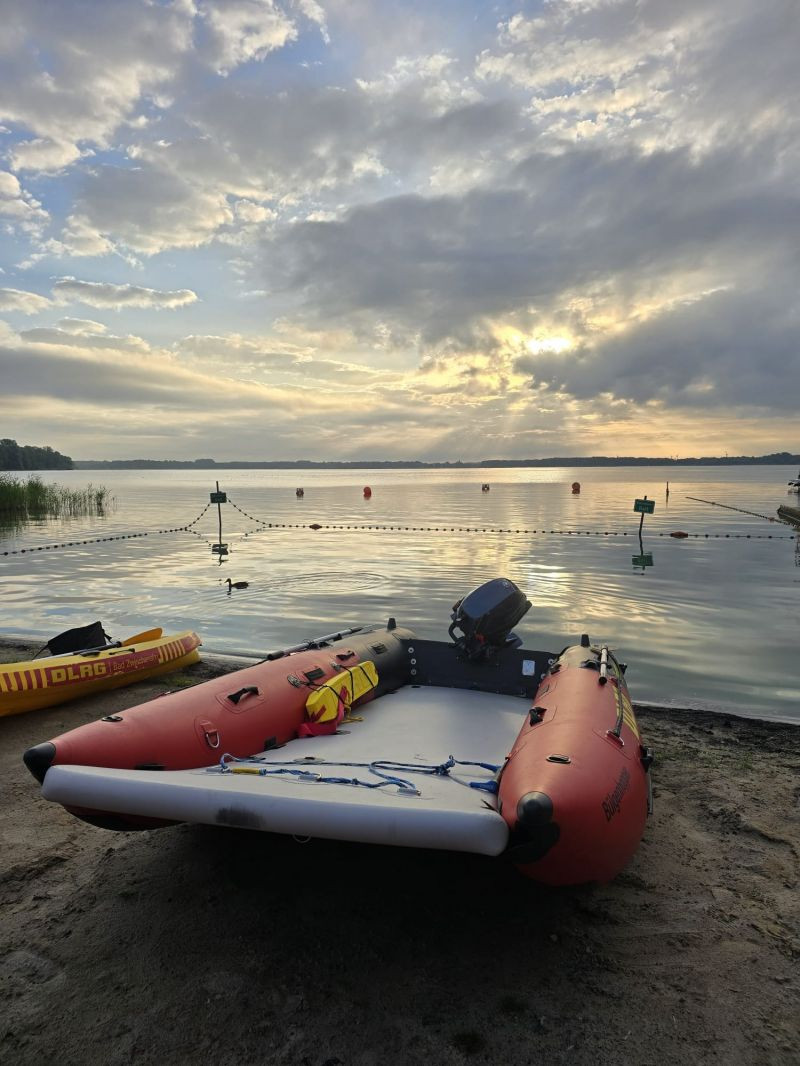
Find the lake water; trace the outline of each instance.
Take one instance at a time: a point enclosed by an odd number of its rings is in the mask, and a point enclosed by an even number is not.
[[[534,605],[517,628],[527,646],[558,650],[587,631],[594,641],[608,642],[629,665],[628,678],[633,698],[800,721],[800,556],[796,537],[787,526],[686,499],[693,496],[773,516],[779,503],[798,503],[786,484],[798,471],[787,467],[696,467],[682,469],[656,467],[345,471],[199,470],[62,471],[40,474],[43,480],[75,488],[103,484],[117,501],[105,518],[53,520],[0,529],[0,635],[46,639],[67,628],[100,619],[117,640],[157,624],[169,631],[196,628],[207,651],[258,655],[338,628],[393,617],[423,637],[445,639],[453,603],[474,586],[497,575],[508,576],[526,592]],[[206,506],[217,477],[230,502],[222,506],[223,538],[231,552],[222,565],[210,547],[218,538],[217,506],[211,506],[190,532],[155,532],[192,522]],[[448,532],[264,528],[253,520],[280,525],[385,525],[447,528]],[[644,518],[644,552],[652,555],[652,566],[633,565],[640,553],[634,498],[655,499],[655,513]],[[538,530],[534,533],[449,532],[451,526]],[[149,531],[148,537],[59,546],[74,541]],[[228,595],[226,577],[249,582],[249,588]],[[666,535],[676,529],[701,535],[680,541]],[[361,493],[367,483],[374,492],[369,501]],[[582,483],[579,496],[570,492],[573,481]]]

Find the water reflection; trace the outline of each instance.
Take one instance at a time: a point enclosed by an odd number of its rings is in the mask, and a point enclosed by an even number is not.
[[[647,567],[654,567],[654,558],[652,552],[645,552],[641,529],[640,530],[638,539],[639,543],[639,555],[632,555],[632,563],[634,570],[645,574]]]
[[[751,712],[796,715],[800,697],[795,665],[795,636],[800,618],[800,546],[788,530],[746,514],[687,501],[687,495],[720,501],[743,510],[773,512],[787,481],[781,470],[670,471],[669,514],[664,502],[665,472],[640,467],[627,470],[491,471],[491,492],[481,492],[481,476],[461,471],[304,471],[304,499],[296,498],[296,471],[226,471],[222,536],[215,505],[188,531],[161,534],[157,530],[188,525],[209,500],[208,474],[190,471],[114,471],[113,491],[120,503],[113,515],[0,530],[0,551],[149,530],[147,538],[107,541],[2,558],[5,595],[0,599],[0,633],[43,635],[100,617],[116,632],[132,632],[157,624],[173,630],[197,628],[208,650],[264,652],[346,626],[394,616],[424,637],[445,638],[453,603],[477,585],[501,574],[514,580],[534,603],[518,630],[529,647],[563,646],[583,633],[612,646],[629,662],[632,691],[637,698],[725,704]],[[310,524],[415,526],[417,531],[310,530]],[[646,517],[642,541],[631,501],[646,496],[659,498],[655,513]],[[714,531],[737,535],[771,533],[786,540],[702,539]],[[449,533],[459,527],[539,530],[536,534]],[[220,566],[235,579],[249,582],[245,593],[230,596]],[[659,554],[658,567],[631,564],[638,556]],[[678,527],[696,535],[680,541],[668,536]],[[214,554],[213,543],[227,543],[228,555]],[[422,526],[446,528],[449,532],[418,532]],[[367,479],[372,489],[372,500],[362,498]],[[570,492],[577,474],[582,493]]]
[[[19,515],[14,513],[0,512],[0,541],[4,538],[16,535],[30,525],[32,520],[26,515]]]

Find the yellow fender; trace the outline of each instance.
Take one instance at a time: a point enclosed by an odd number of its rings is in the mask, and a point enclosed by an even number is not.
[[[337,674],[310,694],[306,703],[306,712],[307,720],[317,723],[337,721],[341,701],[347,710],[352,703],[376,687],[378,683],[378,674],[375,664],[370,660],[366,660]]]

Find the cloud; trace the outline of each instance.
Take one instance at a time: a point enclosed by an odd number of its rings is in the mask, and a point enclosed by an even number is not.
[[[73,2],[54,5],[44,0],[6,0],[4,15],[4,33],[0,48],[0,119],[32,132],[34,138],[17,143],[10,154],[15,168],[53,173],[78,161],[90,145],[108,149],[115,134],[124,123],[140,126],[151,108],[171,104],[170,91],[181,91],[183,79],[192,80],[198,67],[207,67],[227,74],[241,64],[258,61],[296,37],[295,21],[271,0],[216,0],[196,5],[188,0],[161,4],[140,0],[97,5]],[[322,12],[310,1],[303,6],[304,17],[323,22]]]
[[[222,336],[208,335],[192,335],[181,338],[173,347],[173,351],[181,360],[182,364],[205,372],[210,367],[224,367],[228,375],[242,381],[254,381],[296,383],[299,375],[304,382],[324,388],[330,383],[351,383],[359,385],[363,393],[379,385],[397,382],[401,379],[397,373],[378,370],[364,362],[348,361],[319,357],[318,351],[329,351],[331,335],[318,335],[312,343],[296,343],[280,337],[248,337],[235,333]],[[303,341],[302,336],[296,335],[296,341]]]
[[[295,317],[368,331],[383,322],[398,345],[447,346],[455,351],[481,343],[491,352],[486,323],[508,323],[530,337],[540,336],[545,364],[548,336],[568,336],[596,357],[599,376],[618,330],[657,315],[676,301],[724,289],[723,305],[750,309],[737,316],[737,330],[749,343],[736,345],[740,359],[769,357],[761,345],[774,340],[783,358],[787,347],[762,319],[782,320],[771,296],[776,280],[796,270],[796,235],[785,220],[798,216],[800,205],[793,183],[773,170],[766,144],[764,153],[729,149],[697,160],[685,149],[649,153],[576,147],[555,154],[535,152],[508,172],[504,186],[477,188],[459,196],[399,197],[352,209],[335,221],[299,223],[264,246],[267,283],[296,299]],[[728,379],[725,394],[746,404],[753,393],[745,373]],[[655,348],[641,352],[641,366],[652,365],[663,356]],[[790,322],[797,306],[797,295],[782,289]],[[695,311],[697,327],[710,332],[714,320]],[[710,360],[709,374],[730,374],[731,367]],[[775,400],[781,403],[785,380],[774,378]],[[625,383],[612,374],[609,389],[625,389]],[[679,321],[675,313],[661,317],[666,323]]]
[[[478,6],[460,21],[445,7],[407,0],[401,14],[361,0],[122,0],[105,6],[77,0],[8,0],[0,53],[0,116],[4,115],[0,222],[11,269],[47,261],[53,300],[23,290],[41,288],[39,277],[0,297],[0,308],[41,315],[23,335],[2,331],[21,365],[47,373],[87,420],[106,425],[112,407],[134,441],[136,407],[153,449],[171,425],[190,455],[231,448],[212,415],[221,384],[236,420],[236,444],[262,453],[308,454],[307,415],[315,413],[315,442],[329,453],[472,451],[584,450],[620,435],[666,447],[660,432],[638,425],[635,410],[645,406],[684,451],[707,432],[731,451],[738,433],[767,444],[790,435],[800,310],[797,292],[800,155],[800,75],[795,4],[785,0],[755,6],[747,0],[547,0],[511,15]],[[76,427],[64,401],[45,383],[0,399],[7,420],[47,410]],[[46,316],[68,302],[119,312],[119,336],[93,320]],[[119,377],[119,402],[95,398],[92,379],[113,382],[113,367],[132,355],[146,384]],[[111,255],[124,259],[140,284],[122,284],[107,264]],[[342,412],[341,395],[355,390],[359,403]],[[67,364],[88,393],[64,383]],[[73,259],[94,260],[81,281]],[[614,415],[598,418],[597,395]]]
[[[268,97],[252,85],[226,83],[196,97],[188,105],[186,113],[197,133],[193,139],[179,139],[157,152],[147,148],[147,157],[175,169],[183,169],[198,153],[204,161],[203,173],[234,187],[255,189],[277,201],[332,194],[339,203],[381,188],[384,182],[427,186],[431,166],[477,166],[483,155],[511,143],[518,130],[518,105],[506,100],[486,100],[458,82],[437,81],[435,96],[427,79],[409,77],[384,86],[362,83],[349,88],[296,86]]]
[[[712,411],[699,423],[691,411],[649,404],[646,421],[641,418],[641,405],[623,400],[598,406],[596,394],[588,405],[557,391],[522,389],[514,376],[512,350],[502,349],[501,367],[478,353],[432,363],[423,372],[358,374],[359,367],[313,357],[299,361],[303,373],[284,380],[274,367],[262,382],[237,376],[235,363],[185,363],[183,355],[148,345],[139,338],[105,336],[99,323],[63,320],[54,328],[27,331],[18,338],[0,328],[0,418],[12,436],[33,424],[73,456],[105,458],[141,456],[189,458],[210,454],[221,459],[268,456],[289,459],[303,457],[484,458],[488,449],[498,456],[608,452],[608,434],[624,434],[631,451],[652,450],[670,455],[670,442],[680,439],[686,449],[702,452],[710,442],[748,442],[751,451],[774,450],[793,423],[794,413],[765,422],[742,409]],[[651,419],[659,424],[659,444],[653,449]],[[186,338],[189,350],[207,338]]]
[[[10,220],[13,225],[19,225],[24,229],[31,231],[37,231],[48,218],[48,213],[35,198],[22,189],[16,176],[6,171],[0,170],[0,218]]]
[[[100,167],[86,175],[82,192],[77,202],[78,212],[60,239],[66,249],[76,255],[104,254],[118,244],[144,255],[153,255],[167,248],[193,248],[208,242],[220,228],[233,220],[233,213],[224,191],[198,182],[190,171],[184,175],[145,165],[137,168]]]
[[[55,326],[27,330],[0,343],[0,376],[5,384],[0,399],[0,418],[12,425],[36,404],[37,420],[63,414],[66,427],[74,423],[69,404],[78,404],[84,420],[83,431],[69,430],[95,440],[96,426],[109,425],[109,411],[118,430],[106,438],[98,455],[119,454],[138,419],[146,434],[154,425],[153,411],[159,411],[161,435],[168,421],[173,438],[172,453],[196,455],[203,440],[218,458],[268,453],[284,457],[356,454],[365,442],[387,442],[387,426],[392,427],[388,449],[397,455],[408,454],[408,433],[434,447],[438,436],[451,432],[470,405],[462,405],[459,411],[445,403],[431,404],[413,378],[325,358],[288,344],[285,351],[262,351],[243,337],[188,337],[172,351],[152,347],[140,338],[109,335],[100,324],[85,320],[62,320]],[[64,443],[70,454],[87,455],[86,451]],[[135,360],[119,359],[122,354],[135,355]],[[236,433],[230,434],[231,419],[235,419]]]
[[[516,368],[530,372],[537,387],[544,384],[582,400],[607,393],[639,403],[657,400],[669,405],[700,410],[748,406],[770,411],[795,411],[793,383],[800,379],[800,305],[790,284],[776,290],[742,289],[715,291],[703,299],[677,302],[644,321],[633,322],[613,337],[601,337],[569,355],[522,356]]]
[[[54,328],[31,330],[0,342],[0,376],[4,386],[0,396],[0,417],[10,430],[36,412],[37,424],[60,422],[58,438],[70,455],[130,455],[131,442],[144,439],[153,449],[157,440],[171,454],[194,456],[211,452],[218,458],[267,453],[287,457],[326,454],[327,442],[375,429],[390,422],[405,425],[444,425],[447,415],[432,411],[410,412],[400,397],[360,396],[359,404],[343,405],[341,389],[323,388],[311,378],[286,384],[243,380],[215,366],[187,366],[167,350],[150,348],[141,339],[77,333],[71,324],[69,329]],[[126,349],[136,354],[136,360],[119,358]],[[73,434],[82,442],[80,449],[73,447]]]
[[[295,218],[341,208],[384,187],[444,185],[457,179],[464,185],[492,172],[518,131],[519,107],[504,100],[485,100],[459,83],[438,82],[433,95],[429,71],[415,80],[411,73],[386,87],[297,86],[266,95],[258,85],[232,79],[198,88],[187,101],[170,137],[155,139],[146,131],[128,148],[128,164],[86,166],[68,224],[59,240],[63,252],[92,255],[123,248],[149,256],[169,248],[198,246],[216,240],[242,245]]]
[[[74,328],[74,324],[67,323],[67,327],[37,327],[20,331],[19,337],[28,344],[64,347],[71,350],[78,346],[85,352],[97,349],[105,352],[146,353],[150,351],[150,345],[141,338],[132,335],[118,336],[104,332]]]
[[[261,370],[287,369],[297,366],[307,358],[306,352],[291,345],[283,345],[276,341],[264,338],[247,338],[239,334],[229,334],[224,336],[214,335],[188,335],[177,342],[173,349],[177,355],[198,365],[226,366],[228,374],[248,375]]]
[[[62,303],[73,302],[81,302],[95,307],[117,309],[125,307],[161,309],[181,307],[195,302],[198,298],[196,293],[188,289],[165,291],[129,284],[114,284],[106,282],[96,282],[82,281],[69,276],[57,280],[53,286],[53,297]]]
[[[191,43],[192,23],[189,6],[135,2],[94,5],[79,3],[50,4],[43,0],[6,0],[3,41],[0,45],[0,118],[32,132],[36,139],[15,149],[20,166],[36,166],[37,160],[48,171],[78,159],[81,141],[105,147],[118,125],[131,116],[144,95],[173,80]]]
[[[57,320],[56,327],[62,331],[77,335],[95,335],[107,333],[107,327],[103,324],[92,320],[67,317]]]
[[[56,140],[48,137],[19,142],[11,150],[9,154],[12,170],[33,170],[44,173],[53,173],[61,170],[81,157],[84,153],[73,142]]]
[[[51,307],[51,301],[47,298],[34,293],[13,288],[0,288],[0,311],[20,311],[25,314],[33,314]]]
[[[690,144],[697,153],[738,141],[743,125],[756,134],[797,131],[798,80],[795,67],[798,36],[796,13],[792,0],[775,0],[757,9],[746,0],[731,0],[722,7],[714,0],[680,0],[666,5],[659,0],[612,0],[598,3],[555,0],[535,15],[516,14],[501,23],[497,42],[480,52],[475,73],[488,84],[508,84],[530,93],[530,113],[539,130],[560,140],[594,138],[635,143],[648,149]],[[754,54],[769,55],[756,78],[751,77],[749,62]]]
[[[70,256],[79,257],[100,257],[112,254],[115,250],[114,244],[93,228],[85,217],[78,215],[69,215],[61,235],[61,239],[49,238],[39,243],[36,248],[19,266],[26,268],[49,256],[57,259]]]
[[[308,20],[318,27],[323,40],[328,45],[330,42],[325,11],[321,5],[314,0],[295,0],[295,5],[298,11]]]
[[[212,0],[199,6],[199,11],[206,24],[207,33],[210,39],[207,46],[209,61],[221,73],[226,73],[238,65],[251,61],[261,61],[271,52],[282,47],[297,36],[293,21],[270,0]]]
[[[259,223],[273,221],[276,217],[276,212],[271,209],[247,199],[238,199],[234,205],[234,211],[237,219],[245,223]]]

